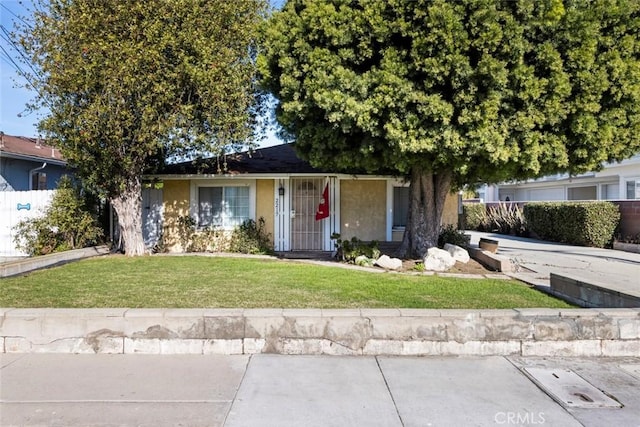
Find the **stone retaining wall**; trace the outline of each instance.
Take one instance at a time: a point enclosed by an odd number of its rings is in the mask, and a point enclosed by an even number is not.
[[[0,309],[0,349],[6,353],[26,353],[37,352],[60,353],[235,354],[270,353],[291,354],[364,355],[507,355],[542,356],[640,356],[640,309],[580,309],[448,310],[380,309],[330,310],[318,309],[100,309]]]

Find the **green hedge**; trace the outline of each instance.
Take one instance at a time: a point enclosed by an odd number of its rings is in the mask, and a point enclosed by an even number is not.
[[[524,205],[524,214],[528,229],[544,240],[554,241],[584,246],[605,247],[613,240],[615,231],[620,219],[620,213],[617,206],[608,202],[535,202]]]
[[[484,203],[474,203],[470,204],[463,204],[463,228],[470,230],[478,230],[483,231],[485,225],[487,221],[487,217],[486,206]]]

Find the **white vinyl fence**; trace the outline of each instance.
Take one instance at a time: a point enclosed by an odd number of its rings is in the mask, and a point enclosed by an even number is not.
[[[14,236],[15,232],[14,228],[20,221],[36,217],[41,216],[50,202],[55,190],[41,190],[37,191],[0,191],[0,257],[13,257],[26,256],[26,254],[19,251],[15,248]]]
[[[39,191],[0,191],[0,258],[7,257],[19,257],[28,255],[16,249],[14,240],[15,232],[14,228],[20,221],[43,215],[44,211],[49,204],[56,190],[41,190]],[[142,209],[143,233],[146,246],[150,249],[159,241],[162,231],[163,217],[162,198],[162,189],[144,189]],[[113,230],[118,230],[116,225]]]

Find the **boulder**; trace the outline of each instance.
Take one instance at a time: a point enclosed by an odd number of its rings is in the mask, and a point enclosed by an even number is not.
[[[398,270],[402,268],[402,261],[397,258],[391,258],[387,255],[383,255],[375,261],[375,265],[383,268],[389,270]]]
[[[444,249],[452,256],[454,260],[459,261],[463,263],[469,263],[470,257],[468,251],[459,246],[448,243],[444,245]]]
[[[427,253],[424,259],[424,266],[425,270],[430,271],[445,271],[454,266],[456,261],[453,258],[448,251],[435,247],[431,247],[433,248],[428,249]]]

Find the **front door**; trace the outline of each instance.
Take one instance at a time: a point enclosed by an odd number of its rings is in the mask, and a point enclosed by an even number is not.
[[[325,221],[316,221],[315,217],[316,211],[321,200],[325,182],[325,178],[305,178],[303,179],[292,179],[291,183],[292,190],[291,235],[291,250],[306,251],[318,251],[323,249],[323,225]]]
[[[148,188],[142,189],[142,224],[143,238],[145,243],[145,247],[149,249],[153,248],[159,241],[162,233],[163,221],[163,189]]]

